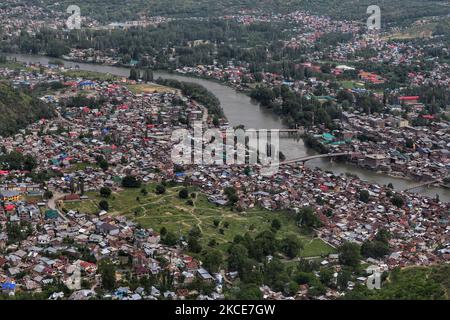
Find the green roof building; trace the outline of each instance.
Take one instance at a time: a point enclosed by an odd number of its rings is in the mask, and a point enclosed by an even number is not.
[[[57,219],[58,215],[58,211],[56,210],[52,210],[50,209],[45,212],[45,219],[48,220]]]

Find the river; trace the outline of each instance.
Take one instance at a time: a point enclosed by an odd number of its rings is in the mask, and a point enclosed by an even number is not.
[[[251,100],[247,95],[238,92],[232,88],[214,81],[163,72],[154,72],[155,79],[159,77],[196,83],[203,86],[214,94],[220,101],[225,115],[232,126],[243,124],[245,128],[264,129],[273,129],[286,127],[280,118]],[[320,167],[321,169],[331,171],[337,174],[346,173],[351,173],[356,175],[361,179],[382,185],[393,184],[396,190],[402,190],[417,185],[418,182],[396,177],[392,177],[354,166],[350,164],[331,162],[325,159],[317,159],[307,162],[307,165],[311,167]],[[72,68],[77,66],[82,70],[93,71],[103,73],[109,73],[114,75],[128,77],[130,71],[126,68],[84,63],[78,63],[34,55],[12,54],[8,57],[15,58],[21,62],[48,64],[51,61],[59,60],[65,67]],[[306,147],[301,139],[287,138],[280,137],[280,149],[288,159],[298,158],[307,155],[314,155],[316,152]],[[432,197],[439,195],[441,201],[450,201],[450,189],[431,187],[425,187],[423,188],[415,189],[415,192]]]

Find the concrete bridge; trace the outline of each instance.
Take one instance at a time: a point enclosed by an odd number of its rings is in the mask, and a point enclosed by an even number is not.
[[[294,134],[303,134],[304,132],[304,128],[302,127],[295,129],[265,129],[263,130],[271,131],[275,131],[281,134],[281,133]],[[253,130],[256,132],[260,132],[258,131],[263,129],[248,129],[249,130]],[[226,134],[226,130],[221,130],[222,134]],[[246,129],[244,129],[244,130],[248,130]]]
[[[348,152],[344,152],[346,153],[334,153],[322,154],[310,156],[303,157],[289,160],[285,161],[280,163],[280,165],[287,164],[291,164],[301,162],[303,163],[312,160],[322,158],[331,158],[341,156],[350,156],[354,153]]]
[[[429,181],[421,183],[412,187],[409,187],[403,190],[405,192],[411,191],[417,189],[424,187],[427,187],[434,184],[438,183],[442,183],[444,179],[437,179],[435,180]]]

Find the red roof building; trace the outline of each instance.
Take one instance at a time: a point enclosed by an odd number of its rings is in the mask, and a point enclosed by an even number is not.
[[[420,98],[420,96],[403,96],[398,99],[402,101],[406,101],[419,100]]]

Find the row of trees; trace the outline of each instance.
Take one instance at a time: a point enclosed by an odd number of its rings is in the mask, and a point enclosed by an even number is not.
[[[137,81],[141,79],[143,81],[147,83],[148,82],[152,82],[154,79],[154,75],[152,70],[147,68],[142,71],[142,74],[140,70],[133,67],[130,71],[130,75],[128,79]]]
[[[223,116],[223,111],[220,105],[220,102],[216,96],[202,86],[194,83],[182,82],[176,80],[159,78],[156,82],[159,84],[179,89],[181,90],[183,94],[191,98],[206,107],[212,116],[221,117]]]

